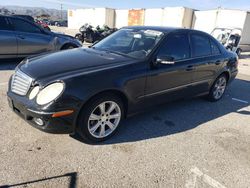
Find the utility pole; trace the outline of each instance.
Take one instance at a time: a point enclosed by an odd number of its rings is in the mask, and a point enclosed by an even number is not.
[[[62,19],[62,14],[63,8],[63,4],[62,3],[60,4],[61,8],[61,21]]]

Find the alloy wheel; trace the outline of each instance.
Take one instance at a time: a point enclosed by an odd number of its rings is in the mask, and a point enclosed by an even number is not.
[[[118,126],[120,122],[122,114],[121,115],[121,110],[119,106],[116,102],[112,101],[105,101],[98,105],[91,113],[88,119],[88,130],[91,135],[96,138],[104,138],[113,133]]]
[[[219,78],[216,82],[214,86],[213,95],[216,100],[220,99],[224,93],[226,88],[227,82],[226,78],[223,76]]]

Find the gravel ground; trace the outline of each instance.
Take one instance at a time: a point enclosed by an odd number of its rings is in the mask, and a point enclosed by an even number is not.
[[[204,187],[221,188],[225,187],[232,188],[238,187],[243,188],[250,188],[250,94],[250,60],[246,54],[239,64],[240,73],[237,78],[229,87],[224,98],[215,104],[200,98],[175,102],[160,106],[133,117],[124,122],[119,132],[108,141],[98,145],[90,145],[83,143],[77,139],[64,134],[55,135],[42,132],[32,127],[12,112],[8,106],[6,98],[7,82],[17,63],[13,62],[1,62],[0,67],[0,123],[1,127],[0,136],[0,186],[9,187],[13,186],[20,187],[115,187],[183,187],[187,188]]]

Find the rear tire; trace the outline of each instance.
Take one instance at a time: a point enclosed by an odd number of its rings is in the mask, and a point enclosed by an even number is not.
[[[210,101],[215,102],[221,99],[223,96],[225,92],[227,85],[227,76],[224,74],[223,74],[219,76],[215,81],[211,88],[209,93],[208,98]]]
[[[87,142],[99,142],[104,141],[110,138],[116,133],[121,121],[124,117],[124,107],[123,103],[121,99],[115,95],[111,94],[104,94],[103,96],[99,96],[92,99],[87,103],[79,115],[77,129],[77,133]]]

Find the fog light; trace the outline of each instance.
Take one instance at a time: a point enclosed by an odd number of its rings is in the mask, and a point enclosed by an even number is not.
[[[40,126],[44,125],[44,123],[42,119],[40,118],[34,118],[34,120],[33,118],[34,122]]]

